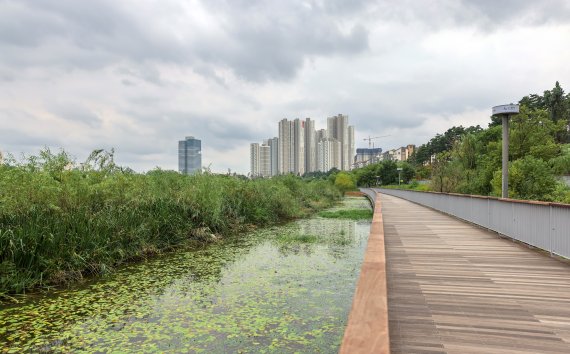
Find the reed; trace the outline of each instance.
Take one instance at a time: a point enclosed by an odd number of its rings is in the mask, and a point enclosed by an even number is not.
[[[330,182],[323,180],[306,182],[296,176],[283,176],[270,179],[251,180],[207,173],[185,176],[172,171],[155,170],[142,174],[114,165],[112,152],[95,151],[84,164],[76,165],[65,152],[53,153],[47,149],[21,162],[12,161],[0,166],[0,296],[24,292],[28,289],[68,283],[78,280],[87,274],[99,274],[107,272],[127,261],[138,259],[195,242],[210,242],[255,226],[264,226],[308,215],[330,206],[340,198],[340,193]]]

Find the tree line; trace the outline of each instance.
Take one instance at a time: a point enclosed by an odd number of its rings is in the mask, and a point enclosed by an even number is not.
[[[408,183],[414,180],[429,180],[429,189],[433,191],[483,195],[500,196],[501,192],[502,127],[500,117],[491,116],[488,126],[452,127],[442,134],[438,134],[425,144],[419,146],[407,162],[384,161],[353,170],[349,174],[354,185],[365,186],[398,184],[398,167],[402,168],[400,183]],[[544,91],[543,95],[533,94],[523,97],[519,102],[521,112],[510,119],[509,169],[509,194],[511,198],[562,202],[570,203],[570,187],[561,180],[560,176],[570,174],[570,94],[566,94],[558,82],[552,90]]]

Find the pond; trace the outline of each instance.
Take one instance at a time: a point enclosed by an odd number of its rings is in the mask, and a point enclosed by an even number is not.
[[[275,227],[267,228],[212,244],[201,249],[177,252],[125,267],[111,274],[74,287],[24,297],[19,304],[0,307],[0,352],[16,353],[23,352],[197,352],[222,353],[319,352],[328,353],[337,352],[343,335],[370,228],[370,220],[357,221],[341,219],[328,219],[316,216]],[[338,208],[371,208],[365,198],[346,198]]]

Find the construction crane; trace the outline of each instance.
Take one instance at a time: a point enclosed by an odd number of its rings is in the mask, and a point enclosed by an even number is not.
[[[362,139],[365,141],[368,141],[369,145],[369,148],[371,148],[372,142],[372,140],[382,138],[392,136],[390,135],[382,135],[384,136],[370,137]]]

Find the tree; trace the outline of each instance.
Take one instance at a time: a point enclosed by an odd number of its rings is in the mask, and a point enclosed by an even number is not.
[[[552,172],[548,164],[544,160],[536,158],[532,156],[526,156],[513,162],[509,165],[509,196],[517,199],[540,200],[545,200],[549,201],[553,199],[552,194],[555,190],[557,186],[557,181]],[[502,175],[500,169],[495,172],[492,182],[493,188],[493,195],[501,196],[501,189]]]
[[[404,161],[399,163],[399,167],[403,168],[400,175],[402,179],[402,183],[408,184],[415,176],[416,175],[416,171],[411,164],[408,163]]]
[[[356,189],[356,184],[351,174],[348,173],[343,171],[344,172],[339,172],[336,176],[334,184],[343,194],[347,191],[353,190]]]

